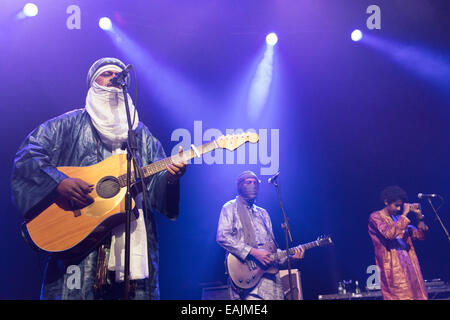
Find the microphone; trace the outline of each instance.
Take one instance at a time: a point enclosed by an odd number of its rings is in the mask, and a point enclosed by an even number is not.
[[[428,194],[418,193],[417,197],[420,199],[425,198],[434,198],[438,195],[434,194]]]
[[[278,177],[280,172],[277,172],[277,173],[268,179],[268,183],[272,184]]]
[[[130,68],[131,70],[132,65],[130,64],[124,68],[122,71],[118,73],[111,79],[111,83],[114,85],[116,85],[121,86],[123,81],[128,75]]]

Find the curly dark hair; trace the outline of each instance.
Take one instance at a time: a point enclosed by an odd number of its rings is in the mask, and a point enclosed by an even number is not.
[[[380,201],[384,204],[386,200],[388,204],[390,204],[398,200],[403,200],[401,201],[405,202],[409,199],[408,198],[407,194],[403,189],[396,185],[392,186],[389,186],[383,189],[380,195]]]

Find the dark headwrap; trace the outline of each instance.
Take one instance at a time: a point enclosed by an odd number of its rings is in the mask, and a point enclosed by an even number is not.
[[[248,178],[252,178],[256,179],[260,184],[260,181],[254,172],[250,171],[243,171],[238,177],[236,183],[237,181],[237,187],[239,190],[240,184]]]

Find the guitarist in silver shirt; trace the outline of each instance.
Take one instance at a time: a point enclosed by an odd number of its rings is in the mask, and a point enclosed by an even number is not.
[[[254,203],[257,197],[260,182],[256,174],[250,171],[244,171],[237,177],[237,186],[238,196],[234,199],[227,202],[222,208],[220,215],[216,239],[218,244],[227,251],[227,255],[231,254],[241,261],[249,264],[249,268],[259,265],[262,268],[269,268],[272,264],[282,265],[288,261],[286,257],[274,261],[273,254],[282,251],[277,247],[273,232],[271,220],[267,211],[263,208],[256,206]],[[234,282],[230,277],[228,281],[230,294],[230,298],[234,300],[284,300],[284,295],[279,273],[276,268],[274,273],[264,273],[260,279],[253,287],[245,288]],[[302,259],[304,255],[304,249],[296,248],[292,259]]]

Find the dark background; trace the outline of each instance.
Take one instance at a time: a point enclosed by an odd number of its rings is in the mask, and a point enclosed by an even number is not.
[[[1,130],[2,146],[0,244],[1,299],[38,299],[44,261],[22,241],[19,231],[21,215],[11,202],[9,181],[15,152],[27,134],[42,122],[70,110],[83,107],[87,91],[85,80],[88,69],[96,59],[106,56],[114,56],[136,67],[139,117],[160,140],[168,154],[179,141],[171,141],[171,133],[179,127],[193,132],[195,120],[202,121],[203,131],[214,127],[225,133],[226,129],[279,129],[279,160],[281,196],[291,224],[294,244],[312,241],[322,234],[330,234],[336,246],[309,250],[297,266],[301,271],[305,299],[317,299],[317,294],[336,293],[338,280],[358,280],[364,289],[367,277],[366,268],[374,263],[373,248],[367,230],[368,214],[380,208],[379,193],[386,185],[397,184],[407,191],[411,201],[416,201],[417,192],[438,193],[448,200],[450,195],[449,130],[450,108],[450,4],[448,0],[421,1],[309,0],[250,1],[234,0],[164,1],[35,1],[41,12],[32,19],[17,20],[13,18],[26,1],[1,0],[0,9]],[[235,178],[241,171],[249,169],[260,175],[262,164],[256,165],[191,165],[182,180],[181,214],[176,222],[157,216],[160,251],[160,286],[162,299],[201,299],[202,286],[224,283],[223,250],[214,241],[221,206],[235,196]],[[427,241],[415,243],[424,279],[440,278],[450,282],[450,247],[427,202],[422,202],[426,223],[431,227]],[[274,48],[273,78],[267,103],[257,122],[248,120],[246,93],[265,46],[265,35],[272,31],[278,34],[279,42]],[[268,175],[261,175],[262,184],[258,204],[270,212],[278,242],[284,247],[281,213],[275,189],[267,183]],[[66,29],[67,7],[72,3],[81,7],[81,30]],[[109,15],[122,35],[120,44],[98,27],[98,18]],[[372,3],[381,7],[381,30],[368,30],[366,9]],[[440,211],[444,224],[450,227],[450,209],[447,202]],[[351,42],[350,34],[357,27],[365,33],[362,42]]]

